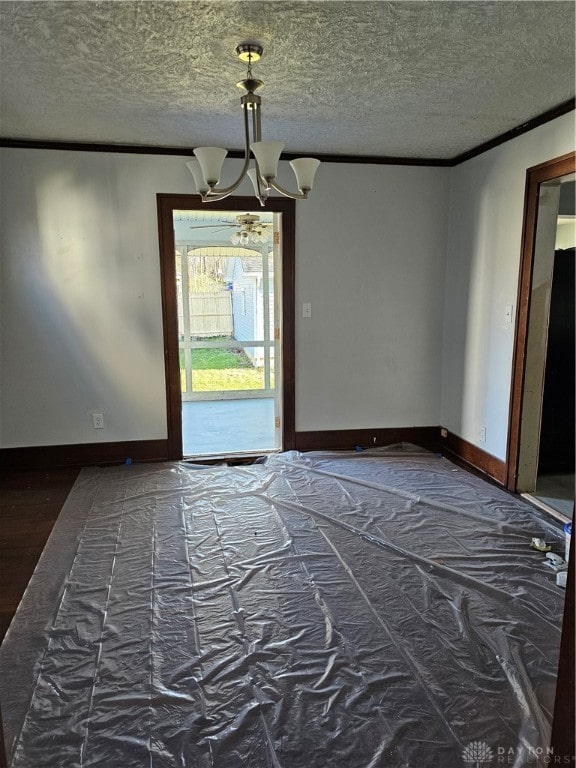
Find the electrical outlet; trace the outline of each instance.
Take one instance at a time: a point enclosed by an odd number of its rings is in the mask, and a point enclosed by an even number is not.
[[[103,429],[104,427],[104,418],[102,413],[93,413],[92,415],[93,427],[95,429]]]
[[[312,316],[312,310],[311,303],[307,302],[308,303],[303,303],[302,307],[303,311],[302,314],[304,318],[311,318]]]
[[[483,425],[480,429],[479,438],[480,442],[486,442],[486,427],[484,426]]]
[[[448,434],[448,433],[447,429],[443,428],[441,428],[441,437],[443,438],[447,438]]]

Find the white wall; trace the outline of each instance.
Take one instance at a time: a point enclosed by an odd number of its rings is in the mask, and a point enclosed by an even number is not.
[[[574,117],[572,112],[453,169],[418,167],[322,164],[311,200],[297,204],[296,429],[309,430],[442,424],[500,459],[505,459],[514,325],[504,322],[504,306],[516,303],[526,168],[574,150]],[[5,447],[165,438],[166,424],[156,206],[156,192],[191,193],[194,188],[182,157],[3,149],[0,208],[1,324],[1,446]],[[90,415],[94,411],[104,411],[106,429],[93,431]],[[312,319],[302,319],[301,303],[312,303]],[[479,441],[480,427],[486,426],[486,443]]]
[[[10,447],[108,441],[161,439],[166,436],[164,369],[155,193],[193,193],[193,183],[182,157],[2,149],[0,262],[1,266],[1,447]],[[297,204],[297,409],[298,430],[424,425],[439,424],[442,325],[449,169],[323,164],[311,200]],[[93,430],[90,413],[104,412],[105,430]],[[303,301],[312,302],[313,318],[301,319]]]
[[[309,200],[298,207],[296,250],[297,254],[296,371],[297,430],[348,429],[439,424],[443,303],[447,225],[447,206],[450,169],[392,166],[328,165],[320,167],[315,189]],[[302,302],[312,303],[312,318],[302,318]]]
[[[158,242],[154,192],[183,188],[187,172],[171,159],[74,152],[31,150],[2,150],[1,236],[2,296],[1,337],[2,371],[1,404],[2,447],[163,438],[166,432]],[[90,415],[93,411],[104,412],[105,430],[93,430]]]
[[[506,458],[510,389],[526,170],[575,149],[573,111],[454,168],[452,174],[449,241],[446,274],[446,302],[444,326],[444,352],[442,382],[442,425],[501,460]],[[513,323],[505,323],[504,307],[514,305]],[[486,442],[480,442],[480,429],[486,426]]]

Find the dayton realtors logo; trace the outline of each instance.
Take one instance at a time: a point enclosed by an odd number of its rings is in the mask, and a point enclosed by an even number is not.
[[[517,765],[520,751],[522,755],[522,765],[527,767],[542,768],[550,766],[573,765],[573,758],[565,756],[554,755],[553,749],[539,747],[520,750],[514,747],[508,747],[498,746],[493,748],[483,741],[472,741],[462,750],[462,760],[470,768],[493,768],[504,765]]]

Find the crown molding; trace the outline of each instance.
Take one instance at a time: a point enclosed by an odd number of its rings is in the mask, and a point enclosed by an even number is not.
[[[323,162],[330,163],[419,166],[453,167],[462,163],[574,110],[576,106],[575,97],[568,100],[520,125],[452,158],[430,158],[335,154],[309,153]],[[105,143],[96,143],[54,140],[20,139],[0,136],[0,147],[23,149],[34,149],[131,154],[185,156],[190,158],[193,154],[193,147],[184,147]],[[300,157],[303,153],[282,153],[281,160],[288,161]],[[243,150],[230,150],[227,156],[231,158],[244,158]]]
[[[47,140],[23,139],[0,137],[0,147],[22,149],[35,149],[69,151],[151,155],[178,156],[193,157],[193,147],[167,147],[148,145],[116,144]],[[452,160],[444,158],[424,158],[357,155],[323,154],[310,152],[309,154],[323,162],[342,163],[424,166],[451,166]],[[244,155],[243,151],[237,150],[228,150],[227,158],[243,159]],[[288,161],[301,157],[303,153],[282,153],[281,160]]]
[[[497,136],[490,140],[455,157],[451,162],[452,167],[458,165],[534,129],[561,116],[575,109],[576,103],[575,98],[572,98],[555,107],[508,131]]]

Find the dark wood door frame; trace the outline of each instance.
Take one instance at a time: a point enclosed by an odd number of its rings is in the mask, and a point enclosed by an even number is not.
[[[201,209],[204,204],[212,210],[229,210],[243,212],[254,210],[256,202],[254,197],[230,197],[222,201],[203,204],[198,195],[157,194],[161,281],[167,409],[168,452],[170,460],[182,459],[182,432],[180,374],[179,364],[175,248],[173,222],[173,210],[188,210]],[[295,448],[295,201],[284,198],[270,198],[266,204],[266,211],[283,213],[281,220],[282,262],[282,416],[283,451]]]
[[[526,173],[525,197],[519,282],[517,298],[517,313],[510,399],[506,481],[506,486],[512,493],[516,491],[520,450],[521,425],[526,365],[527,345],[536,233],[540,188],[541,183],[573,173],[575,169],[576,152],[572,152],[528,169]]]
[[[576,152],[572,152],[550,161],[527,169],[526,180],[521,259],[517,303],[518,308],[512,374],[507,459],[507,474],[506,487],[511,491],[516,491],[520,445],[521,422],[526,365],[527,344],[538,210],[541,183],[573,173],[575,169]],[[572,540],[561,640],[555,702],[552,726],[551,745],[556,758],[573,761],[574,757],[574,627],[574,540]]]

